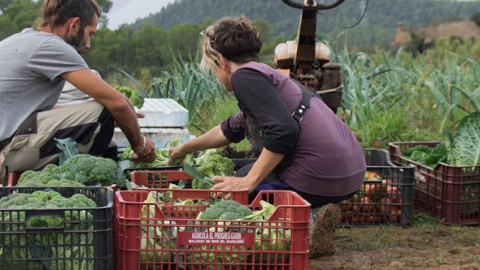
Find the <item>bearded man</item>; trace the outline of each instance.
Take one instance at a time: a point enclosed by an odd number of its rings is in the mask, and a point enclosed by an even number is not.
[[[154,142],[140,133],[137,115],[130,101],[104,81],[93,73],[81,56],[91,48],[90,39],[96,32],[101,11],[95,0],[44,0],[42,15],[33,28],[28,28],[1,41],[0,46],[0,185],[5,180],[6,172],[18,172],[41,169],[48,164],[57,162],[60,150],[56,146],[55,138],[71,138],[76,141],[79,152],[116,159],[117,149],[108,148],[114,133],[114,123],[122,130],[136,154],[132,159],[137,162],[151,162],[156,158]],[[95,100],[80,104],[54,109],[66,80]]]

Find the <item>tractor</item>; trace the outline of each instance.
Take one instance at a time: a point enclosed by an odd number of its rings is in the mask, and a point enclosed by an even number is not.
[[[321,10],[333,9],[341,4],[346,0],[336,0],[321,4],[314,0],[303,0],[303,3],[295,2],[291,0],[281,0],[287,5],[294,8],[302,10],[296,40],[278,44],[275,49],[274,56],[274,60],[275,68],[287,76],[310,88],[321,97],[328,107],[329,107],[336,113],[338,109],[341,105],[343,89],[343,78],[340,64],[336,63],[332,63],[330,57],[331,53],[329,48],[324,44],[316,41],[317,14]]]

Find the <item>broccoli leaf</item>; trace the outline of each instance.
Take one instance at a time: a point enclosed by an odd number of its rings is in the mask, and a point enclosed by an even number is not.
[[[69,137],[68,138],[62,139],[54,138],[57,142],[57,146],[61,151],[60,155],[59,156],[59,165],[61,165],[67,160],[73,156],[79,153],[79,151],[76,147],[76,143],[77,144],[74,140]]]
[[[195,189],[209,189],[215,184],[213,180],[212,181],[210,177],[204,176],[200,173],[198,168],[194,165],[189,163],[185,163],[183,167],[186,173],[194,178],[192,182],[192,187]]]

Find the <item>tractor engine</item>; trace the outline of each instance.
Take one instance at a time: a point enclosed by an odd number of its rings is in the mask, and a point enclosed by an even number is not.
[[[292,78],[311,89],[320,96],[327,105],[336,113],[341,104],[343,89],[343,78],[340,64],[330,62],[331,50],[324,44],[316,41],[316,33],[317,13],[320,8],[315,1],[308,0],[304,0],[304,4],[299,6],[290,3],[291,6],[302,8],[302,12],[298,32],[297,40],[280,44],[275,48],[274,61],[276,68],[287,76]],[[290,1],[282,0],[288,4]]]

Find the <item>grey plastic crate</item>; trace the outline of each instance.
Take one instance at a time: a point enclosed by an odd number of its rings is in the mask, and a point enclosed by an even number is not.
[[[383,149],[369,148],[365,148],[363,149],[367,165],[368,166],[395,166],[391,161],[390,156],[388,151]]]

